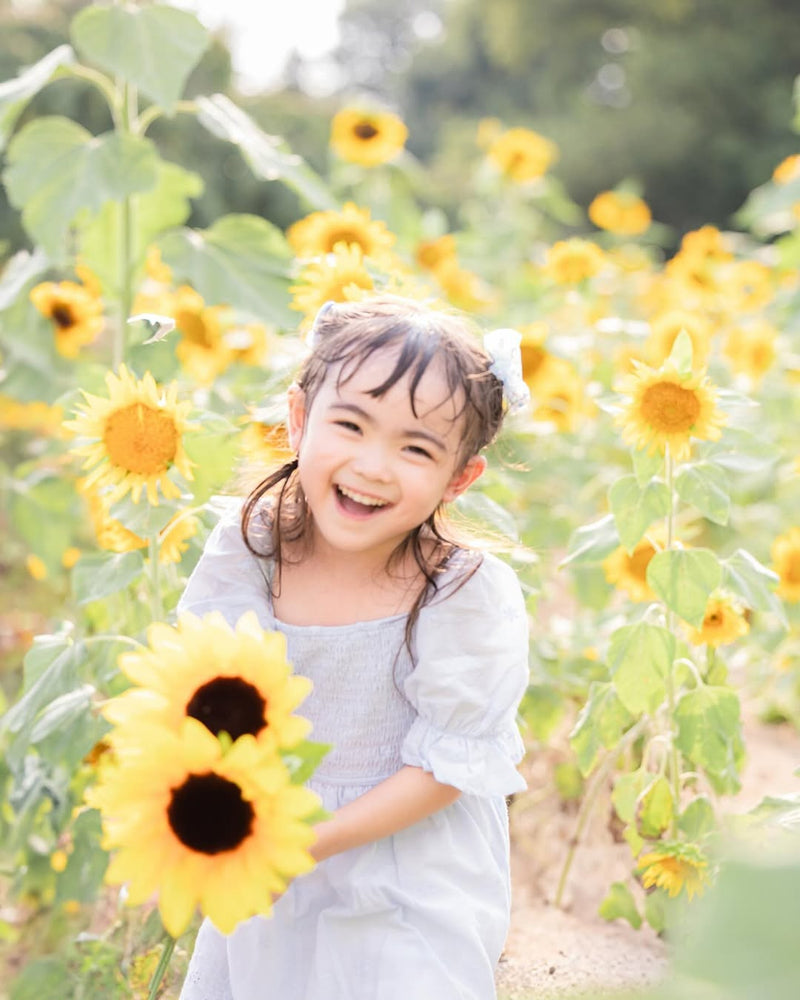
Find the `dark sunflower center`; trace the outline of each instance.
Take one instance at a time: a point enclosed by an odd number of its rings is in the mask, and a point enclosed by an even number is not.
[[[190,774],[181,785],[171,790],[171,799],[167,811],[168,821],[174,833],[187,848],[209,855],[213,855],[238,848],[250,834],[255,814],[252,805],[243,798],[238,785],[214,773]]]
[[[198,688],[187,705],[185,714],[200,721],[215,735],[225,731],[234,740],[245,734],[256,735],[266,726],[266,701],[253,685],[239,677],[217,677]]]
[[[353,131],[358,138],[364,140],[369,140],[378,135],[378,130],[370,122],[361,122],[354,126]]]
[[[73,326],[75,322],[71,309],[66,305],[60,304],[53,309],[51,314],[52,318],[58,327],[64,329]]]

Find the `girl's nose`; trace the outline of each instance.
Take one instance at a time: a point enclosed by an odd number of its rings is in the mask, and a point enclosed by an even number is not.
[[[365,443],[359,449],[352,463],[355,472],[367,479],[384,482],[390,478],[390,465],[386,451],[379,443]]]

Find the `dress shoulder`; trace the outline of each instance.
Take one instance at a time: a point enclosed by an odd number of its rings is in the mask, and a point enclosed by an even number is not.
[[[477,794],[508,794],[526,787],[515,766],[524,752],[516,720],[517,709],[528,685],[528,620],[523,593],[513,569],[497,557],[486,553],[464,582],[459,581],[461,566],[457,565],[455,579],[451,573],[434,599],[421,610],[413,642],[415,667],[405,682],[405,692],[418,714],[404,746],[403,762],[429,769],[438,780]]]

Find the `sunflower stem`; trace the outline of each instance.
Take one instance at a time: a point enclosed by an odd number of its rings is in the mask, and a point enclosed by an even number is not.
[[[675,711],[676,707],[675,676],[675,664],[674,660],[668,664],[665,681],[669,721],[669,738],[670,742],[669,765],[669,777],[674,805],[670,830],[673,840],[678,836],[678,819],[680,811],[680,768],[679,757],[675,739]],[[666,549],[671,550],[674,544],[675,510],[674,471],[674,460],[667,442],[665,449],[665,480],[668,491],[668,505],[666,535]],[[667,628],[675,637],[676,633],[675,615],[672,609],[667,607]]]
[[[118,280],[119,314],[112,342],[112,369],[116,372],[125,358],[127,321],[131,313],[132,301],[132,243],[133,221],[132,200],[130,195],[125,195],[120,204],[119,263]],[[136,90],[126,82],[122,82],[121,87],[122,94],[119,130],[123,135],[132,135],[137,101]]]
[[[170,935],[165,935],[163,948],[156,968],[149,984],[148,1000],[156,1000],[160,986],[166,972],[176,944],[176,939]]]
[[[154,533],[149,536],[148,547],[148,579],[150,592],[151,614],[154,621],[160,621],[163,616],[163,610],[160,589],[160,570],[159,557],[158,534]]]

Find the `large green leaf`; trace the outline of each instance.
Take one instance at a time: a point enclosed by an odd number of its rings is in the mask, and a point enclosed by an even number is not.
[[[142,573],[145,561],[139,550],[125,553],[99,553],[87,555],[81,558],[73,570],[73,587],[76,601],[80,604],[85,604],[118,592],[126,587]]]
[[[44,561],[50,574],[61,571],[61,558],[64,551],[71,543],[75,526],[75,518],[78,502],[74,487],[70,481],[61,476],[51,476],[37,471],[25,478],[19,478],[14,481],[9,507],[11,521],[18,535],[27,545],[29,549]]]
[[[706,770],[712,778],[720,779],[714,782],[717,790],[735,791],[739,788],[738,775],[743,750],[741,737],[740,708],[738,695],[731,688],[706,685],[686,692],[676,706],[675,719],[678,725],[677,746],[692,762]]]
[[[676,477],[675,486],[678,496],[685,502],[695,507],[703,516],[716,523],[724,525],[728,524],[731,502],[728,486],[728,477],[723,467],[708,461],[682,465]]]
[[[630,554],[646,531],[655,521],[665,517],[669,511],[670,494],[666,484],[654,478],[641,488],[635,475],[626,475],[617,480],[609,489],[608,496],[616,527],[621,541]]]
[[[714,553],[707,549],[698,548],[685,550],[672,549],[657,553],[649,562],[646,573],[647,581],[659,598],[673,611],[691,625],[698,627],[702,624],[709,596],[714,589],[718,587],[722,578],[722,566]]]
[[[157,241],[165,261],[172,269],[176,279],[191,284],[209,304],[227,304],[251,314],[256,320],[269,321],[285,327],[296,327],[299,317],[289,309],[288,272],[291,255],[282,232],[266,220],[253,215],[235,214],[221,217],[211,228],[203,231],[183,229],[167,233]]]
[[[724,575],[723,582],[725,586],[743,598],[750,608],[774,613],[784,627],[789,627],[783,603],[773,589],[779,580],[777,574],[762,564],[744,549],[737,549],[733,554],[722,562]]]
[[[621,882],[614,882],[610,887],[607,895],[600,905],[597,913],[603,918],[609,921],[620,918],[627,920],[635,930],[641,926],[642,920],[630,890],[626,884]]]
[[[607,682],[594,682],[590,688],[588,699],[580,713],[570,736],[570,742],[576,754],[581,773],[585,776],[592,771],[603,747],[608,748],[615,745],[634,720],[620,700],[611,684]]]
[[[61,255],[67,230],[83,212],[97,212],[105,203],[154,188],[158,179],[158,156],[152,143],[146,139],[111,132],[95,137],[80,126],[66,118],[49,116],[32,121],[19,132],[10,145],[5,180],[10,200],[22,213],[23,222],[29,234],[52,256]]]
[[[210,36],[194,14],[170,6],[155,4],[140,7],[132,4],[116,4],[112,6],[91,5],[80,11],[71,23],[71,34],[74,45],[84,58],[132,85],[169,112],[182,94],[187,78],[209,44]]]
[[[29,100],[33,97],[48,83],[62,66],[72,64],[75,60],[74,52],[69,45],[63,44],[50,52],[36,63],[26,68],[16,77],[0,83],[0,151],[4,148],[13,131],[14,126]]]
[[[658,837],[672,824],[675,808],[670,783],[663,774],[655,777],[642,795],[639,803],[638,814],[639,826],[642,836],[649,839]]]
[[[36,249],[33,253],[23,250],[19,251],[8,261],[0,276],[0,311],[4,310],[13,304],[26,285],[45,272],[50,264],[47,257],[41,249]]]
[[[310,207],[317,209],[331,209],[337,207],[337,203],[326,184],[299,155],[292,152],[283,138],[266,133],[241,109],[221,93],[207,97],[197,97],[196,102],[199,109],[198,119],[211,133],[236,145],[255,174],[267,180],[280,180],[295,191]]]
[[[607,659],[614,687],[620,700],[627,710],[635,715],[645,712],[654,713],[663,700],[666,692],[666,680],[676,654],[676,644],[674,634],[667,629],[641,622],[636,624],[619,628],[612,634]]]
[[[133,265],[141,271],[148,247],[159,234],[186,221],[191,211],[191,199],[199,196],[203,189],[203,182],[200,176],[176,164],[157,159],[157,182],[152,189],[132,196],[132,222],[131,245]],[[121,207],[117,202],[108,202],[81,230],[78,238],[81,257],[98,277],[105,288],[117,290],[120,276],[119,258]]]
[[[213,494],[220,491],[230,480],[236,460],[240,453],[240,430],[222,415],[204,411],[196,416],[198,428],[195,432],[185,438],[185,449],[189,458],[196,463],[193,470],[192,491],[194,505],[202,504]]]
[[[567,556],[559,563],[559,568],[571,563],[598,562],[620,545],[620,540],[613,514],[607,514],[595,521],[580,527],[574,531],[568,543]]]

